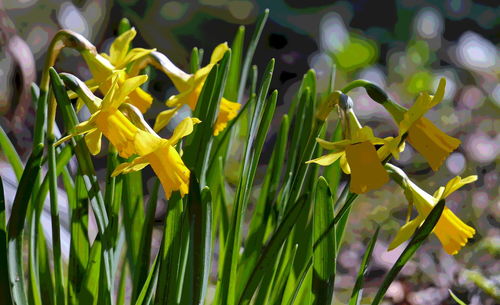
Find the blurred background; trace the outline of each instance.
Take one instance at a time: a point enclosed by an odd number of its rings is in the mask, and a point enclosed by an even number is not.
[[[0,123],[23,157],[27,157],[30,151],[34,116],[29,85],[39,80],[47,48],[53,35],[63,27],[82,34],[95,44],[100,52],[107,51],[115,36],[119,21],[126,16],[138,32],[133,46],[155,48],[168,56],[179,67],[188,70],[189,55],[193,47],[203,48],[207,56],[217,44],[226,41],[231,42],[239,25],[247,26],[247,43],[254,28],[255,21],[266,7],[271,10],[253,62],[262,70],[269,59],[276,58],[277,62],[272,87],[279,90],[279,104],[274,125],[276,130],[282,114],[286,112],[304,73],[311,68],[315,69],[318,80],[318,92],[324,92],[328,86],[332,65],[336,66],[335,88],[340,89],[348,82],[361,77],[384,87],[394,101],[410,106],[420,91],[436,89],[439,78],[447,78],[445,100],[426,115],[441,129],[462,141],[461,145],[448,159],[437,173],[432,172],[423,159],[408,146],[398,162],[416,183],[431,194],[439,187],[455,176],[479,175],[478,181],[451,195],[446,204],[461,218],[477,230],[477,234],[457,256],[449,256],[442,250],[437,238],[432,237],[403,270],[399,278],[389,289],[388,304],[452,304],[448,295],[448,288],[470,304],[498,304],[500,292],[500,237],[499,230],[500,212],[498,162],[500,142],[499,25],[499,7],[497,1],[445,0],[360,1],[290,0],[261,1],[249,0],[148,1],[132,0],[108,1],[2,0],[0,5]],[[367,241],[378,223],[383,226],[374,254],[374,264],[370,270],[367,294],[379,284],[385,272],[400,254],[400,248],[387,253],[387,245],[405,219],[406,203],[401,190],[392,182],[381,189],[360,197],[354,207],[343,253],[339,257],[339,275],[336,280],[338,304],[344,303],[350,291]],[[370,100],[363,90],[355,90],[351,92],[357,114],[362,123],[371,126],[379,137],[394,135],[397,130],[392,120],[382,107]],[[65,50],[56,65],[57,70],[74,73],[84,79],[90,78],[89,70],[75,51]],[[167,78],[156,77],[149,88],[159,102],[176,92]],[[0,155],[0,172],[8,188],[15,189],[15,178],[6,160]],[[269,155],[274,140],[269,136],[264,155]],[[156,109],[163,109],[162,103],[157,103],[148,114],[153,118]],[[265,170],[267,160],[261,160],[260,174]]]

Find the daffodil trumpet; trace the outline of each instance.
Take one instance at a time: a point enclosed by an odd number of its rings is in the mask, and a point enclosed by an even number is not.
[[[161,71],[169,77],[176,88],[179,92],[179,94],[172,96],[166,101],[166,105],[171,108],[158,114],[154,126],[154,131],[159,131],[164,128],[183,105],[187,105],[193,111],[195,110],[202,88],[209,73],[214,66],[222,59],[224,55],[229,49],[226,43],[222,43],[215,48],[211,56],[210,63],[206,66],[199,69],[193,74],[186,73],[176,66],[164,55],[158,52],[152,52],[147,56],[143,57],[131,66],[130,74],[135,75],[147,65],[151,65]],[[235,118],[241,107],[239,103],[233,102],[228,100],[223,97],[220,102],[218,115],[213,127],[213,133],[216,137],[221,131],[225,129],[229,121]]]
[[[474,175],[463,178],[458,176],[450,180],[446,185],[441,187],[432,195],[427,193],[414,184],[400,168],[388,163],[385,165],[392,178],[403,188],[406,197],[411,207],[414,206],[419,214],[412,220],[407,220],[406,224],[402,226],[389,246],[389,250],[392,250],[411,237],[417,228],[421,225],[437,202],[448,197],[449,195],[463,186],[477,180],[477,176]],[[445,207],[441,216],[433,231],[440,241],[446,253],[453,255],[457,254],[462,247],[466,245],[468,239],[473,237],[475,233],[474,229],[466,224],[452,212],[449,208]]]

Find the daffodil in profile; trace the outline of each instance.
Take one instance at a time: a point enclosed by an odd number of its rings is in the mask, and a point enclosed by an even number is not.
[[[91,153],[95,155],[99,153],[101,149],[101,139],[103,134],[116,148],[120,156],[127,158],[136,153],[134,142],[138,129],[125,115],[117,109],[123,103],[129,101],[129,94],[147,80],[147,75],[142,75],[127,79],[119,86],[119,76],[117,73],[113,76],[111,87],[102,100],[89,92],[80,96],[84,100],[92,114],[88,120],[83,122],[78,125],[65,137],[59,140],[56,144],[59,144],[77,135],[85,134],[85,141]],[[80,88],[86,88],[85,84],[80,84]]]
[[[181,121],[175,129],[171,138],[164,139],[153,133],[139,130],[134,142],[135,149],[138,156],[132,162],[123,163],[116,167],[111,176],[115,176],[122,173],[126,173],[140,170],[148,165],[150,165],[162,184],[166,198],[169,199],[173,191],[179,190],[182,197],[189,192],[189,180],[190,172],[183,162],[180,155],[175,148],[179,140],[188,135],[193,131],[193,126],[201,121],[197,119],[188,117]]]
[[[110,54],[100,53],[102,54],[95,54],[84,49],[81,53],[93,77],[85,83],[93,90],[98,89],[105,95],[111,88],[111,77],[119,70],[121,71],[119,75],[119,83],[122,84],[129,77],[125,70],[127,66],[136,60],[153,52],[156,49],[130,48],[131,43],[137,32],[132,28],[119,36],[115,39],[110,48]],[[153,98],[147,92],[138,87],[129,94],[130,103],[140,109],[144,114],[151,105]]]
[[[398,182],[404,190],[405,195],[410,205],[415,207],[418,213],[416,217],[402,226],[389,246],[389,250],[396,248],[402,243],[410,238],[418,227],[422,224],[433,208],[439,201],[446,198],[452,193],[465,185],[473,182],[477,180],[477,176],[474,175],[463,178],[458,176],[450,180],[444,187],[440,187],[433,195],[428,194],[411,181],[402,170],[392,165],[388,164],[387,166],[390,171],[397,176],[394,180]],[[445,207],[441,216],[433,231],[440,241],[444,249],[448,254],[453,255],[457,254],[462,247],[466,245],[468,239],[473,237],[475,233],[475,229],[466,224],[452,212],[449,208]]]
[[[178,141],[192,132],[194,125],[200,122],[197,118],[186,118],[176,127],[171,138],[167,140],[160,137],[149,127],[137,109],[124,103],[129,101],[128,94],[147,80],[147,75],[138,76],[127,79],[123,84],[119,85],[118,75],[113,76],[111,88],[102,101],[93,95],[85,85],[73,76],[63,75],[64,80],[71,84],[71,89],[78,93],[92,113],[91,117],[86,121],[76,126],[69,135],[58,141],[57,145],[79,134],[85,134],[85,141],[91,153],[95,154],[99,153],[101,146],[101,138],[103,134],[115,146],[120,156],[127,158],[137,156],[133,161],[120,164],[113,172],[113,176],[123,173],[140,170],[150,163],[161,183],[168,199],[173,191],[180,191],[182,197],[189,192],[189,179],[190,171],[185,165],[175,147]],[[121,104],[127,116],[119,108]]]
[[[207,77],[212,68],[222,59],[228,48],[227,43],[222,43],[215,48],[211,56],[210,63],[206,66],[198,70],[193,74],[187,74],[169,62],[169,64],[165,66],[163,70],[172,81],[174,85],[179,92],[179,94],[172,96],[166,101],[166,105],[173,108],[160,113],[157,117],[154,128],[157,132],[164,128],[175,113],[181,106],[188,105],[193,110],[195,110],[198,100]],[[232,102],[222,97],[220,105],[218,116],[215,123],[213,132],[216,136],[226,127],[228,122],[236,116],[241,106],[239,103]]]
[[[346,111],[348,131],[346,139],[335,142],[331,142],[318,138],[317,141],[320,146],[332,152],[315,159],[305,162],[308,163],[315,163],[324,166],[328,166],[340,158],[340,164],[343,171],[351,176],[350,185],[350,191],[354,193],[361,194],[379,188],[389,181],[389,177],[381,162],[383,161],[376,149],[374,145],[380,145],[385,144],[392,139],[383,139],[375,137],[371,128],[367,126],[362,127],[351,108]]]
[[[441,102],[444,96],[446,81],[443,77],[439,83],[435,96],[431,96],[426,93],[421,93],[411,108],[407,109],[391,101],[387,101],[382,104],[391,114],[395,120],[399,125],[399,135],[401,136],[406,133],[408,142],[425,158],[433,170],[437,171],[452,151],[453,151],[462,143],[457,139],[446,134],[437,127],[428,119],[422,116],[429,110]]]

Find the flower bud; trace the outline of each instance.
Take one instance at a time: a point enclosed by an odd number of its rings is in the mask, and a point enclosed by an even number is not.
[[[378,86],[372,83],[367,83],[364,87],[367,93],[370,97],[370,98],[378,103],[382,104],[386,102],[388,99],[388,95]]]

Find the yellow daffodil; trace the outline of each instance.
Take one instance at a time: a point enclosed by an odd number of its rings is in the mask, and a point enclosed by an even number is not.
[[[423,155],[433,170],[437,171],[449,154],[459,146],[461,142],[457,139],[447,135],[438,128],[429,120],[423,116],[428,110],[440,103],[444,96],[446,82],[443,77],[439,83],[438,89],[435,95],[431,96],[426,93],[421,93],[412,107],[408,110],[390,101],[383,103],[384,107],[388,110],[399,125],[399,135],[401,136],[407,132],[408,134],[407,140],[419,153]]]
[[[478,179],[475,175],[464,178],[458,176],[450,180],[444,187],[440,187],[432,196],[421,189],[411,181],[408,178],[405,174],[401,174],[403,179],[401,184],[405,190],[405,195],[411,206],[415,206],[418,213],[417,217],[402,226],[389,246],[389,250],[392,250],[411,237],[417,228],[421,225],[437,202],[445,198],[458,189],[465,185],[473,182]],[[446,252],[451,255],[457,254],[460,249],[466,244],[468,239],[474,237],[475,229],[467,225],[454,214],[449,208],[445,207],[441,216],[433,231],[437,236]]]
[[[195,118],[186,118],[176,127],[170,139],[164,139],[154,134],[139,130],[134,142],[136,151],[139,156],[131,162],[120,164],[115,170],[111,176],[115,176],[121,173],[126,173],[140,170],[150,164],[153,170],[159,178],[164,190],[166,198],[169,199],[173,191],[179,190],[182,197],[189,192],[189,181],[190,171],[184,164],[179,154],[174,147],[180,139],[190,134],[193,130],[193,126],[201,121]]]
[[[308,163],[315,163],[324,166],[328,166],[340,158],[340,165],[345,174],[351,174],[350,191],[354,193],[361,194],[379,188],[389,181],[389,177],[381,162],[383,160],[373,145],[386,144],[390,139],[383,139],[375,137],[371,128],[367,126],[362,127],[351,109],[347,109],[346,113],[349,129],[347,139],[336,142],[329,142],[318,138],[317,141],[323,148],[333,151],[321,157],[305,162]]]
[[[111,87],[102,101],[89,92],[87,96],[81,97],[87,99],[86,103],[92,114],[88,120],[77,125],[69,135],[59,140],[56,144],[59,144],[79,134],[85,134],[85,141],[91,153],[95,155],[99,153],[101,148],[101,138],[103,134],[117,149],[120,156],[126,158],[136,153],[134,142],[138,128],[129,121],[118,109],[121,104],[129,99],[127,96],[147,80],[147,76],[143,75],[127,79],[119,86],[119,76],[116,72],[113,77]]]
[[[179,94],[170,97],[165,104],[173,108],[158,114],[154,127],[156,131],[160,130],[166,126],[173,115],[183,105],[188,105],[193,110],[195,110],[202,88],[208,75],[211,70],[223,57],[228,48],[227,43],[223,43],[216,47],[211,56],[210,63],[206,66],[200,69],[193,74],[188,74],[176,67],[170,62],[164,66],[164,71],[167,75],[171,79]],[[214,128],[214,135],[216,135],[225,128],[228,122],[236,116],[241,106],[239,103],[232,102],[222,97],[220,103],[220,107],[217,119]]]
[[[137,33],[133,28],[125,32],[115,39],[111,46],[109,55],[105,54],[93,54],[92,52],[84,50],[81,53],[89,68],[93,78],[85,83],[93,90],[98,88],[104,95],[111,89],[111,78],[118,70],[122,70],[119,76],[119,84],[122,84],[129,77],[124,69],[131,63],[139,58],[147,55],[156,49],[148,49],[136,48],[130,49],[131,42]],[[137,88],[129,94],[129,103],[140,109],[144,114],[151,105],[153,99],[149,94],[140,88]]]
[[[111,87],[107,94],[102,101],[90,92],[86,92],[81,96],[85,101],[92,114],[89,120],[77,125],[71,133],[57,142],[57,145],[78,134],[85,134],[85,141],[91,153],[96,154],[100,152],[100,141],[103,133],[115,147],[121,157],[127,158],[137,154],[137,157],[133,161],[121,164],[113,171],[113,176],[123,173],[139,170],[150,164],[161,182],[167,198],[171,196],[171,192],[179,190],[183,197],[189,190],[189,179],[190,171],[184,164],[179,154],[174,147],[180,139],[190,134],[194,125],[200,122],[197,118],[186,118],[176,127],[171,138],[167,140],[160,137],[147,125],[138,110],[133,110],[134,114],[139,116],[134,122],[140,122],[142,129],[133,124],[118,108],[123,102],[128,101],[128,94],[147,80],[147,76],[143,75],[127,79],[120,87],[117,73],[113,78]],[[81,82],[79,88],[86,89],[85,85]]]

